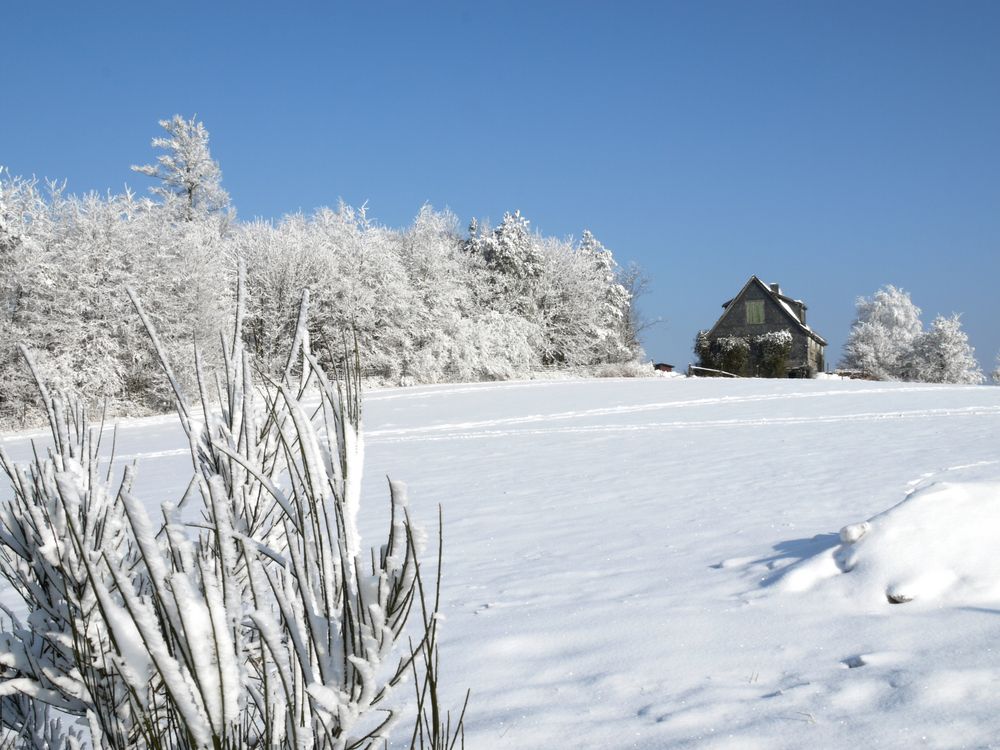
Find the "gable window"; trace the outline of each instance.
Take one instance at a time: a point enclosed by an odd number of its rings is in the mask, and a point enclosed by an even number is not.
[[[749,300],[745,302],[746,318],[747,325],[764,324],[764,300]]]

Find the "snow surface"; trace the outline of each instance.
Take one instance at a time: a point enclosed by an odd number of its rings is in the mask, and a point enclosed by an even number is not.
[[[360,524],[364,547],[383,538],[389,503],[385,475],[408,483],[413,513],[432,531],[438,502],[444,507],[445,549],[441,643],[445,700],[454,707],[471,686],[467,739],[469,748],[603,748],[1000,747],[1000,655],[992,651],[1000,623],[1000,389],[989,387],[806,381],[652,378],[437,386],[369,392],[365,400],[366,464]],[[140,462],[135,495],[149,505],[179,498],[190,476],[190,459],[179,424],[161,418],[125,422],[117,439],[120,453]],[[28,458],[27,434],[0,438],[16,461]]]

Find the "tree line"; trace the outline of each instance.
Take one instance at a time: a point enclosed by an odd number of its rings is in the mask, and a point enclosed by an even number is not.
[[[476,220],[464,231],[453,213],[423,206],[409,227],[394,230],[373,220],[366,209],[340,204],[273,220],[239,221],[209,148],[209,134],[201,122],[176,116],[160,123],[164,134],[151,142],[160,153],[154,162],[132,169],[157,181],[148,198],[131,192],[77,195],[67,193],[64,185],[0,173],[0,420],[17,421],[35,396],[16,348],[22,343],[34,350],[41,371],[58,389],[106,401],[117,412],[158,410],[171,402],[124,291],[131,286],[142,299],[169,355],[181,365],[193,363],[193,344],[229,331],[236,268],[245,265],[249,298],[244,325],[246,344],[267,369],[281,368],[280,355],[294,331],[300,290],[310,289],[314,314],[310,332],[318,348],[336,359],[345,343],[358,346],[365,375],[396,383],[510,378],[545,365],[584,365],[631,361],[640,353],[633,297],[642,280],[635,268],[621,269],[610,252],[587,230],[578,241],[541,236],[519,212],[507,213],[495,227]],[[206,356],[202,366],[208,375],[221,364]]]

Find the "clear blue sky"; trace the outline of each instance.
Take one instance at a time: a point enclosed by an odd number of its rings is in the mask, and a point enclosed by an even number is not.
[[[240,217],[269,217],[337,202],[368,203],[373,216],[390,226],[406,225],[424,202],[454,210],[463,222],[520,208],[544,234],[577,236],[588,227],[623,261],[638,261],[653,280],[644,311],[664,320],[645,337],[649,356],[684,366],[696,331],[713,323],[723,303],[754,273],[808,302],[812,326],[829,340],[828,360],[836,360],[852,319],[854,298],[890,282],[909,290],[928,323],[934,313],[960,312],[982,363],[992,368],[1000,337],[1000,2],[982,2],[431,2],[212,3],[18,3],[5,7],[0,43],[0,162],[16,174],[66,178],[71,192],[149,187],[128,165],[150,161],[157,120],[178,113],[203,119]]]

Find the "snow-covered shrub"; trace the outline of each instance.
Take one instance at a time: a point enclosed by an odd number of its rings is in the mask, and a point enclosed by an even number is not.
[[[711,370],[718,370],[735,375],[769,377],[783,377],[786,373],[786,362],[792,346],[792,337],[790,331],[783,330],[765,333],[751,338],[739,336],[724,336],[713,339],[709,338],[706,331],[700,331],[696,337],[694,350],[699,359],[699,366]]]
[[[753,338],[754,358],[758,375],[764,377],[785,377],[787,359],[792,347],[792,334],[787,330],[766,332]]]
[[[651,362],[641,362],[637,360],[636,361],[616,363],[610,363],[599,366],[595,373],[597,377],[652,377],[655,373]]]
[[[717,363],[711,346],[711,342],[708,336],[708,331],[704,330],[699,330],[695,337],[694,352],[698,358],[698,366],[710,369],[717,369]]]
[[[399,710],[391,692],[419,657],[426,675],[417,692],[435,708],[420,724],[449,743],[461,732],[462,718],[450,730],[436,703],[436,599],[431,609],[426,602],[404,484],[390,482],[391,518],[386,542],[365,553],[357,524],[363,456],[358,358],[345,360],[342,378],[331,382],[310,348],[305,295],[282,376],[258,383],[255,364],[243,344],[244,304],[240,293],[233,335],[224,348],[224,377],[209,386],[198,349],[195,356],[199,416],[183,390],[156,331],[135,295],[130,292],[174,393],[196,473],[181,503],[199,498],[202,516],[193,525],[179,506],[164,502],[159,530],[132,495],[130,471],[114,486],[111,467],[102,467],[98,455],[100,428],[91,429],[79,402],[50,395],[36,371],[55,446],[22,469],[0,452],[0,465],[14,486],[14,499],[0,507],[0,572],[23,597],[29,615],[24,625],[10,612],[11,628],[0,636],[0,723],[16,747],[41,747],[33,738],[66,731],[45,713],[49,705],[65,716],[85,718],[91,746],[109,748],[366,748],[381,745]],[[413,650],[402,647],[403,632],[414,600],[421,604],[424,631]],[[319,395],[319,406],[302,404],[307,389]]]
[[[695,353],[699,356],[699,366],[712,370],[719,370],[737,375],[744,374],[748,364],[751,349],[749,340],[736,336],[727,336],[714,339],[709,339],[706,331],[700,331],[696,338]]]
[[[122,747],[135,729],[134,716],[117,708],[128,701],[128,684],[122,675],[131,667],[114,659],[113,635],[106,619],[100,614],[95,577],[107,584],[111,578],[104,571],[129,568],[137,562],[124,529],[121,499],[132,486],[128,471],[114,490],[109,475],[97,465],[101,430],[91,428],[80,405],[49,395],[39,378],[40,398],[46,406],[54,444],[46,458],[38,454],[27,469],[15,465],[0,447],[0,466],[12,484],[13,498],[0,506],[0,573],[25,602],[29,615],[25,622],[9,611],[5,630],[0,635],[0,664],[3,668],[0,695],[5,702],[0,722],[5,731],[24,742],[51,721],[61,725],[59,719],[45,717],[49,707],[71,716],[87,716],[93,738],[103,737],[110,746]],[[140,584],[147,582],[144,573],[138,574]]]
[[[750,344],[746,339],[736,336],[727,336],[716,339],[713,348],[717,353],[717,359],[722,370],[736,374],[741,374],[746,369],[751,349]]]

